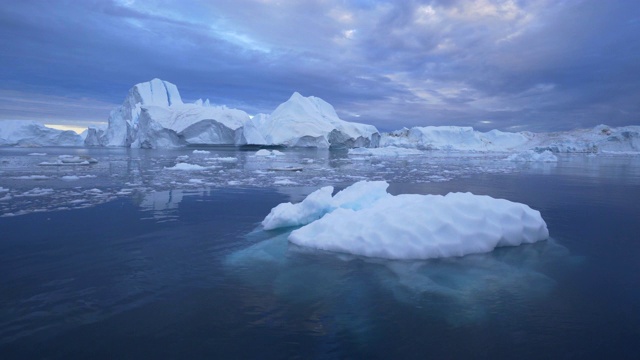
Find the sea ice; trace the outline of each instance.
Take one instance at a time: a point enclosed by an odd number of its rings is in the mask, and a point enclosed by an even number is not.
[[[258,156],[271,157],[286,155],[282,152],[277,150],[275,150],[259,149],[255,154],[255,156]]]
[[[500,246],[515,246],[547,239],[549,234],[546,225],[539,212],[523,204],[466,193],[451,193],[445,196],[435,195],[403,195],[393,196],[386,193],[387,183],[383,181],[373,182],[361,181],[331,197],[332,187],[324,187],[311,194],[299,204],[284,203],[275,207],[261,224],[266,229],[305,225],[290,234],[289,241],[298,245],[324,250],[378,258],[397,259],[422,259],[457,256],[489,252]]]
[[[273,208],[261,224],[266,230],[270,230],[283,227],[290,227],[308,224],[319,219],[328,213],[340,208],[345,208],[359,210],[367,206],[376,201],[380,198],[388,195],[386,191],[388,184],[383,181],[375,181],[371,182],[361,181],[339,192],[332,198],[333,187],[329,186],[317,190],[309,195],[301,202],[296,204],[288,203],[283,203]]]
[[[178,163],[172,167],[167,167],[163,168],[166,170],[181,171],[198,171],[207,170],[212,168],[214,167],[206,167],[195,164],[181,162],[179,163]]]

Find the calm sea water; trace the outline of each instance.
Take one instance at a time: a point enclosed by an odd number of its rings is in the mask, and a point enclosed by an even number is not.
[[[189,152],[129,152],[121,150],[80,150],[100,160],[93,168],[37,167],[38,156],[18,149],[0,152],[0,189],[2,214],[0,218],[0,359],[40,358],[44,359],[237,358],[326,358],[439,359],[460,358],[529,359],[638,359],[640,345],[640,157],[562,156],[557,164],[517,165],[500,162],[498,155],[465,157],[431,153],[420,159],[354,159],[343,153],[289,151],[283,158],[257,159],[249,152],[215,150],[201,159]],[[257,225],[279,202],[298,201],[322,184],[343,187],[363,178],[390,180],[392,193],[446,194],[451,191],[467,191],[525,203],[542,212],[552,236],[548,241],[460,258],[420,261],[384,261],[309,250],[287,244],[285,231],[264,233]],[[173,166],[178,155],[190,155],[189,163],[213,164],[204,172],[174,173],[164,168]],[[291,164],[306,164],[302,173],[273,171],[274,167]],[[70,150],[44,149],[50,157]],[[64,181],[72,173],[86,177]]]

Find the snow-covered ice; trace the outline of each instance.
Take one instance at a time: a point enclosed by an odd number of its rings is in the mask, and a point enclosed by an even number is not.
[[[282,152],[277,150],[259,149],[261,150],[256,151],[255,156],[270,157],[286,155]]]
[[[247,122],[245,137],[248,144],[261,145],[274,145],[292,147],[309,147],[318,148],[341,147],[361,147],[378,146],[380,134],[374,126],[344,121],[339,118],[333,106],[321,99],[313,96],[305,97],[296,92],[284,103],[280,105],[268,116],[258,116]]]
[[[38,122],[33,121],[13,120],[2,120],[0,123],[0,146],[38,147],[49,146],[83,146],[83,140],[81,136],[72,131],[66,131],[50,128]]]
[[[214,167],[207,167],[195,164],[193,164],[182,162],[180,162],[175,165],[171,167],[165,167],[165,170],[182,171],[199,171],[211,169]]]
[[[523,204],[466,193],[450,193],[445,196],[435,195],[404,195],[392,196],[385,191],[389,184],[382,181],[374,182],[360,181],[331,197],[333,188],[325,187],[314,192],[299,204],[283,203],[274,208],[261,224],[267,230],[281,227],[305,225],[291,233],[289,240],[298,245],[319,249],[369,257],[393,259],[422,259],[457,256],[488,252],[499,246],[515,246],[547,239],[549,235],[546,225],[539,212]]]
[[[290,227],[304,225],[308,224],[321,218],[325,215],[339,208],[344,208],[358,210],[368,206],[382,197],[387,195],[386,190],[388,186],[387,182],[378,181],[373,182],[359,182],[333,196],[332,195],[334,188],[331,186],[324,187],[312,193],[301,202],[296,204],[288,203],[283,203],[273,208],[266,218],[262,221],[262,225],[266,230],[270,230],[283,227]]]

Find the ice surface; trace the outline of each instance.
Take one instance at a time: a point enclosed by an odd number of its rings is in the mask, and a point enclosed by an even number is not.
[[[233,145],[240,140],[244,123],[249,120],[249,115],[240,110],[230,109],[224,106],[216,107],[201,102],[186,104],[182,102],[178,89],[174,84],[156,78],[148,82],[137,84],[130,91],[122,105],[110,114],[107,131],[93,130],[88,133],[84,143],[90,146],[112,146],[142,148],[167,148],[178,147],[190,144],[229,144]]]
[[[470,127],[448,126],[428,126],[426,127],[416,127],[409,129],[404,129],[389,133],[383,135],[380,142],[381,147],[390,146],[434,150],[484,151],[506,151],[518,148],[524,145],[530,140],[531,133],[510,133],[493,130],[486,133],[479,132]]]
[[[181,162],[171,167],[165,167],[165,170],[184,171],[199,171],[211,169],[214,167],[207,167],[195,164]]]
[[[387,183],[382,181],[376,182],[360,181],[331,197],[332,187],[324,187],[314,192],[298,204],[284,203],[274,207],[261,224],[267,230],[282,227],[306,225],[290,233],[289,240],[295,244],[325,250],[377,258],[398,259],[422,259],[457,256],[488,252],[500,246],[515,246],[547,239],[549,234],[546,225],[539,212],[523,204],[466,193],[451,193],[445,196],[435,195],[403,195],[393,196],[386,193]]]
[[[34,121],[2,120],[0,123],[0,146],[40,147],[45,146],[83,146],[83,140],[79,135],[72,131],[65,131],[49,128],[40,123]]]
[[[140,148],[171,148],[189,145],[270,145],[326,148],[330,146],[335,147],[377,146],[380,136],[375,126],[347,122],[339,119],[332,106],[318,98],[310,97],[306,98],[295,92],[287,102],[282,104],[270,115],[260,114],[251,118],[243,111],[222,106],[212,106],[207,102],[197,101],[191,104],[183,104],[176,86],[166,81],[155,79],[149,82],[137,84],[130,91],[123,104],[111,113],[106,131],[90,128],[85,136],[85,145],[90,146],[116,146]]]
[[[416,127],[409,129],[403,129],[383,134],[379,144],[383,147],[393,146],[397,147],[436,150],[475,151],[493,151],[520,152],[528,150],[534,150],[540,152],[548,150],[554,153],[565,153],[634,152],[640,151],[640,126],[630,126],[615,128],[604,125],[599,125],[591,129],[580,129],[563,132],[540,133],[524,132],[513,133],[494,130],[485,133],[476,131],[472,127],[442,126]]]
[[[386,191],[388,184],[382,181],[368,182],[363,181],[355,184],[341,191],[332,197],[333,187],[330,186],[324,187],[312,193],[299,204],[283,203],[275,207],[271,211],[263,221],[262,225],[266,230],[270,230],[278,228],[305,225],[317,220],[329,213],[339,208],[359,210],[368,206],[382,197],[387,195]]]
[[[377,146],[379,141],[379,134],[376,128],[371,125],[347,122],[340,119],[331,105],[319,98],[311,96],[305,97],[296,92],[284,103],[280,105],[268,116],[257,116],[249,121],[245,133],[245,138],[248,144],[263,145],[273,145],[293,147],[310,147],[319,148],[338,147]]]

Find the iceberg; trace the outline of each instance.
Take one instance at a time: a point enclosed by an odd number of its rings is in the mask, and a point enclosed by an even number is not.
[[[64,131],[47,127],[39,122],[18,120],[2,120],[0,123],[0,146],[38,147],[49,146],[82,146],[83,142],[82,137],[73,131],[68,130]]]
[[[466,151],[522,152],[533,149],[536,153],[541,153],[547,150],[553,153],[634,153],[640,151],[640,126],[629,126],[614,128],[604,125],[599,125],[590,129],[581,129],[562,132],[537,133],[527,132],[519,132],[515,133],[492,130],[488,132],[475,131],[472,127],[444,126],[434,126],[407,128],[383,134],[380,141],[380,147],[386,147],[411,148],[425,150],[443,150]]]
[[[338,148],[367,147],[378,147],[380,135],[375,126],[349,122],[340,119],[332,106],[323,100],[313,96],[305,97],[295,91],[288,101],[278,106],[270,116],[257,116],[250,120],[245,128],[244,137],[247,144],[254,145],[284,146],[291,147]]]
[[[122,105],[111,113],[106,132],[102,132],[98,129],[89,129],[85,142],[89,146],[107,146],[145,148],[170,148],[188,145],[233,145],[242,141],[242,130],[245,122],[249,120],[249,116],[243,111],[222,106],[211,106],[208,100],[204,102],[200,100],[190,104],[184,103],[177,88],[174,84],[158,79],[154,79],[148,82],[137,84],[131,89]]]
[[[425,150],[446,150],[469,151],[507,151],[525,146],[530,140],[533,134],[526,132],[514,133],[504,132],[497,130],[492,130],[485,133],[476,131],[471,127],[445,126],[428,126],[426,127],[414,127],[410,129],[405,128],[400,130],[384,134],[380,141],[380,145],[384,147],[391,146],[403,148],[413,148]]]
[[[574,153],[625,152],[636,152],[640,151],[640,126],[628,126],[615,128],[604,125],[599,125],[590,129],[582,129],[563,132],[541,133],[535,134],[530,144],[529,148],[538,151],[548,150],[555,153]]]
[[[464,256],[470,254],[490,252],[497,247],[528,244],[547,239],[549,235],[547,227],[539,212],[524,204],[468,193],[450,193],[445,196],[409,194],[394,196],[385,192],[388,185],[385,181],[360,181],[331,197],[332,187],[321,188],[297,204],[286,203],[276,206],[261,224],[267,230],[283,227],[303,226],[291,232],[287,240],[297,245],[323,250],[375,258],[396,259],[423,259]]]
[[[310,194],[301,202],[296,204],[288,203],[283,203],[273,208],[266,218],[262,221],[262,225],[265,230],[272,230],[277,228],[299,226],[308,224],[339,208],[344,208],[358,210],[371,204],[382,197],[388,195],[386,191],[388,184],[383,181],[361,181],[348,188],[341,191],[332,197],[333,190],[335,189],[331,186],[324,187]]]

